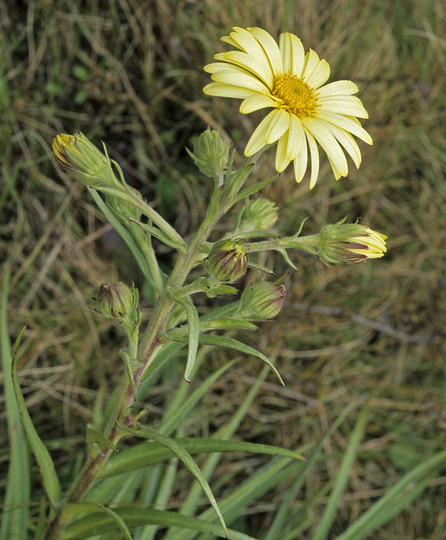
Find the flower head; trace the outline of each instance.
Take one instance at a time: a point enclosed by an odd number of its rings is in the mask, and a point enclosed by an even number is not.
[[[186,149],[201,172],[205,175],[211,178],[219,178],[227,165],[229,156],[229,145],[225,142],[217,131],[208,129],[195,139],[193,153]]]
[[[95,187],[119,187],[120,185],[113,172],[111,165],[110,159],[88,140],[88,139],[82,132],[78,132],[73,135],[65,134],[59,134],[54,137],[52,147],[54,154],[59,165],[70,173],[79,181],[85,185]]]
[[[265,108],[273,108],[256,128],[246,145],[245,156],[251,156],[265,146],[277,142],[275,165],[277,171],[282,172],[293,161],[296,182],[300,182],[305,175],[310,154],[311,166],[310,189],[314,187],[319,173],[319,158],[318,143],[327,154],[336,180],[348,174],[348,166],[344,151],[348,153],[358,168],[361,162],[361,154],[353,135],[372,145],[372,138],[361,126],[357,118],[368,118],[367,112],[358,97],[352,96],[359,90],[353,82],[344,80],[325,84],[330,74],[329,64],[310,49],[306,54],[299,38],[292,33],[281,33],[278,45],[270,34],[263,29],[234,27],[230,35],[221,39],[239,50],[216,54],[214,58],[219,61],[205,66],[205,71],[211,73],[213,81],[202,90],[210,95],[243,99],[239,111],[245,114]]]
[[[137,300],[134,287],[130,288],[122,282],[110,283],[102,284],[99,289],[95,300],[97,304],[97,309],[105,318],[112,318],[121,319],[129,315],[134,307]]]
[[[286,295],[286,290],[284,284],[279,284],[263,281],[251,285],[243,291],[240,302],[240,313],[237,315],[253,320],[258,320],[271,319],[277,316],[280,312],[284,303]]]
[[[246,200],[239,217],[239,222],[237,228],[237,234],[256,231],[268,231],[274,226],[278,218],[278,210],[275,204],[271,200],[264,198],[260,198],[253,200]]]
[[[248,256],[242,242],[236,239],[223,239],[215,243],[211,249],[206,262],[208,272],[216,279],[221,282],[228,283],[233,283],[239,280],[247,272]]]
[[[318,249],[321,260],[327,264],[340,263],[359,263],[364,262],[369,259],[382,257],[387,251],[385,241],[387,237],[383,234],[373,230],[368,226],[357,224],[344,224],[345,218],[336,224],[326,225],[317,236],[318,240]]]

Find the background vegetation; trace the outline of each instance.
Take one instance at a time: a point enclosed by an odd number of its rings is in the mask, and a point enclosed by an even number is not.
[[[128,179],[184,235],[194,230],[202,217],[211,188],[195,169],[183,148],[208,125],[232,137],[240,153],[260,115],[241,116],[236,101],[205,97],[200,90],[209,79],[201,69],[223,45],[218,39],[234,26],[261,26],[277,37],[281,30],[294,32],[332,66],[332,79],[354,79],[371,118],[363,124],[375,140],[372,148],[362,144],[363,165],[337,184],[325,159],[316,189],[308,192],[308,179],[296,186],[290,170],[281,175],[266,194],[281,208],[280,231],[290,235],[307,216],[307,234],[347,215],[389,235],[387,257],[358,266],[325,267],[307,255],[294,258],[299,270],[288,275],[286,307],[276,321],[264,324],[260,334],[245,337],[273,359],[287,385],[282,390],[270,374],[264,381],[235,438],[294,448],[322,443],[322,455],[311,467],[289,510],[288,530],[296,530],[296,538],[313,538],[358,416],[367,398],[370,404],[364,431],[329,537],[340,534],[408,472],[446,446],[446,377],[444,339],[446,319],[445,269],[446,223],[446,134],[445,130],[446,8],[443,2],[348,0],[237,0],[120,0],[81,2],[38,0],[0,3],[1,40],[0,45],[0,263],[11,272],[7,326],[13,341],[24,322],[27,326],[19,360],[20,381],[36,428],[51,452],[63,482],[67,483],[82,460],[86,422],[100,420],[108,397],[124,371],[118,352],[122,334],[92,310],[90,299],[103,281],[132,280],[141,288],[146,315],[152,309],[147,290],[124,246],[81,187],[57,171],[49,148],[55,133],[81,130],[98,145],[102,139]],[[217,381],[181,429],[188,436],[213,434],[233,416],[261,369],[258,361],[242,357]],[[446,534],[446,470],[439,470],[411,504],[372,534],[374,539],[440,539]],[[248,507],[237,528],[262,539],[296,479],[285,477],[275,490]],[[218,498],[270,458],[230,454],[222,459],[211,482]],[[181,357],[161,379],[145,405],[151,425],[156,425],[181,380],[184,362]],[[4,408],[0,406],[0,490],[5,489],[9,446]],[[229,361],[235,355],[211,350],[193,384]],[[37,517],[42,492],[37,468],[33,465],[31,513]],[[271,176],[273,153],[269,151],[258,166],[258,177]],[[181,508],[184,478],[168,501],[167,508]],[[288,271],[280,259],[261,262],[275,266],[278,275]],[[169,266],[171,253],[160,248],[160,256]],[[328,430],[345,412],[345,419],[329,434]]]

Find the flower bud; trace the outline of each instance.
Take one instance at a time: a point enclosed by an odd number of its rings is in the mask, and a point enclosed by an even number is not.
[[[317,236],[317,246],[321,260],[326,264],[341,263],[360,263],[372,258],[381,258],[387,251],[385,243],[386,236],[369,228],[368,226],[357,224],[344,224],[345,218],[338,223],[325,226]]]
[[[130,288],[122,282],[116,283],[108,283],[101,285],[96,298],[97,309],[104,317],[120,319],[127,317],[131,312],[134,307],[136,299],[135,291],[134,287]]]
[[[226,283],[233,283],[241,278],[247,271],[248,256],[241,240],[224,239],[215,243],[211,249],[206,262],[208,272],[218,281]]]
[[[217,131],[208,129],[195,140],[193,153],[188,150],[189,155],[192,157],[196,165],[203,174],[211,178],[219,178],[223,171],[227,166],[229,154],[229,146],[222,138]]]
[[[240,214],[239,219],[240,220],[236,231],[244,232],[261,231],[266,231],[272,228],[275,224],[278,218],[278,210],[275,204],[271,200],[264,198],[260,198],[253,200],[247,200]]]
[[[243,291],[240,302],[240,312],[237,316],[242,316],[249,319],[256,320],[272,319],[276,317],[282,309],[286,295],[286,290],[284,284],[279,284],[263,281],[251,285]]]
[[[94,188],[105,187],[120,187],[120,183],[116,178],[112,169],[110,159],[88,140],[80,131],[73,135],[63,134],[56,135],[53,140],[52,146],[56,159],[60,166],[66,170],[83,184]]]

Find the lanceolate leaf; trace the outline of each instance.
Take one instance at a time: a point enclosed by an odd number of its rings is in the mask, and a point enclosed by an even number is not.
[[[198,313],[191,299],[187,296],[182,297],[178,295],[173,295],[173,298],[183,306],[186,312],[188,323],[189,332],[188,347],[188,355],[184,377],[187,382],[191,382],[191,375],[195,363],[199,340],[199,336],[200,326]]]
[[[200,335],[199,340],[199,344],[204,344],[211,345],[233,349],[246,354],[251,355],[260,359],[268,365],[276,376],[283,387],[284,385],[283,380],[275,367],[269,359],[261,352],[235,339],[223,336]]]
[[[24,326],[19,335],[13,348],[13,358],[11,370],[12,372],[12,380],[17,404],[28,440],[37,462],[42,476],[44,488],[53,507],[57,507],[61,500],[61,490],[58,478],[55,469],[54,464],[47,449],[39,437],[35,429],[28,411],[21,391],[17,373],[17,351],[25,328]]]
[[[140,226],[144,230],[155,237],[162,242],[167,245],[184,252],[184,243],[178,244],[180,243],[174,241],[160,229],[140,222],[132,218],[128,220]]]
[[[89,191],[99,208],[121,237],[125,242],[135,258],[139,267],[150,284],[155,288],[155,281],[146,258],[128,230],[124,227],[108,208],[96,190],[89,187]]]
[[[174,228],[151,207],[143,200],[129,193],[119,190],[111,188],[101,187],[100,190],[101,191],[117,198],[123,200],[132,204],[157,225],[171,240],[175,244],[182,245],[184,250],[184,241],[180,235],[176,232]]]
[[[221,528],[218,524],[172,512],[138,507],[134,505],[120,505],[113,508],[113,512],[121,518],[125,523],[127,527],[134,527],[140,525],[156,525],[168,527],[177,527],[183,530],[196,531],[213,535],[216,538],[221,537]],[[77,540],[81,538],[87,538],[93,535],[101,534],[117,530],[117,525],[115,520],[110,516],[105,515],[103,512],[96,512],[68,524],[61,536],[61,540]],[[231,540],[256,540],[255,538],[233,530],[228,531]]]
[[[123,518],[115,511],[100,504],[92,503],[79,503],[75,504],[70,504],[64,508],[63,513],[66,516],[75,515],[80,512],[84,513],[84,518],[87,522],[87,523],[91,521],[91,516],[96,517],[92,524],[96,525],[98,520],[104,519],[113,528],[110,530],[119,530],[125,539],[132,540],[132,536]],[[91,531],[87,530],[83,534],[88,534]],[[65,538],[64,533],[61,537]],[[85,512],[89,513],[85,516]]]
[[[277,179],[277,175],[272,177],[271,177],[264,180],[252,186],[247,188],[242,191],[233,199],[232,204],[234,204],[239,201],[244,199],[253,194],[257,192],[270,183]]]
[[[138,437],[142,437],[156,441],[170,450],[185,464],[197,480],[201,486],[213,508],[222,526],[227,538],[228,534],[227,529],[222,515],[209,485],[198,466],[184,446],[174,439],[169,438],[152,429],[142,425],[138,424],[136,429],[131,429],[124,427],[121,428],[129,432]]]
[[[152,465],[159,462],[167,460],[175,456],[175,452],[171,449],[164,446],[158,442],[151,442],[137,445],[124,450],[114,455],[104,466],[99,475],[100,478],[106,478],[125,473],[134,470]],[[181,439],[169,439],[182,446],[185,450],[191,454],[195,454],[217,452],[244,452],[274,455],[279,455],[293,459],[306,461],[303,456],[290,450],[274,446],[227,440],[183,438]]]

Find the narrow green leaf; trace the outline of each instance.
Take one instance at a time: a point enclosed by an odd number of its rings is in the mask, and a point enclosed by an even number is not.
[[[214,192],[210,200],[207,212],[206,217],[207,220],[212,221],[217,214],[220,208],[220,201],[223,191],[223,186],[219,186]]]
[[[179,427],[181,422],[211,387],[225,372],[231,368],[235,361],[225,364],[215,371],[210,374],[191,394],[189,384],[187,394],[184,388],[179,388],[176,394],[170,403],[168,408],[160,423],[159,431],[168,437]]]
[[[125,242],[133,255],[138,265],[144,276],[153,288],[156,288],[153,276],[149,265],[146,258],[138,245],[130,233],[119,221],[109,209],[96,190],[92,188],[88,188],[89,191],[100,210]]]
[[[239,290],[234,287],[230,285],[224,284],[219,284],[217,285],[209,288],[206,292],[206,293],[209,298],[213,298],[217,296],[226,295],[232,295],[239,294]]]
[[[145,426],[138,424],[136,429],[132,429],[122,426],[122,429],[129,432],[138,437],[142,437],[153,440],[164,446],[174,452],[175,456],[179,458],[186,466],[194,476],[201,486],[216,514],[222,526],[227,538],[228,532],[223,517],[210,487],[207,481],[204,477],[200,469],[192,457],[182,444],[175,440],[165,436],[154,430]]]
[[[216,524],[204,520],[167,511],[157,510],[149,508],[139,508],[134,505],[120,505],[114,508],[113,512],[121,517],[129,528],[141,525],[157,525],[167,527],[176,527],[193,531],[212,534],[217,538],[221,535],[221,527]],[[117,529],[116,525],[110,516],[105,515],[104,513],[96,512],[68,524],[61,536],[61,540],[77,540],[97,534],[103,534]],[[228,530],[231,540],[256,540],[255,538],[233,530]]]
[[[280,484],[283,480],[288,479],[300,471],[304,464],[295,462],[290,463],[286,457],[279,460],[272,460],[265,466],[251,474],[249,478],[231,492],[229,496],[220,501],[220,506],[225,513],[226,518],[229,523],[233,523],[239,516],[246,515],[246,511],[250,504],[257,500],[261,499],[264,495]],[[188,531],[181,531],[175,535],[175,540],[188,540],[192,538]],[[200,514],[200,519],[205,519],[209,521],[216,520],[209,508]]]
[[[243,165],[237,170],[233,172],[229,175],[228,180],[225,184],[223,194],[225,200],[229,200],[230,202],[229,206],[226,207],[226,211],[241,198],[236,197],[237,192],[241,189],[246,179],[249,175],[254,165],[249,159],[245,159],[245,164]]]
[[[104,466],[99,474],[99,478],[107,478],[142,468],[170,459],[176,455],[172,449],[165,447],[162,443],[156,442],[150,442],[136,445],[121,451],[111,457]],[[193,454],[220,452],[243,452],[256,453],[270,455],[279,455],[297,460],[306,460],[303,456],[293,451],[275,446],[242,442],[229,440],[211,439],[182,438],[180,439],[170,439],[184,448],[188,453]]]
[[[2,297],[0,311],[0,340],[5,404],[9,441],[9,462],[6,489],[3,501],[3,510],[1,518],[0,539],[5,540],[26,538],[29,518],[30,486],[30,468],[26,436],[20,420],[20,415],[14,393],[11,370],[12,353],[7,325],[7,309],[10,271],[5,271],[2,287]]]
[[[278,371],[269,359],[261,352],[235,339],[223,336],[213,336],[204,334],[199,337],[199,345],[204,344],[233,349],[238,351],[258,358],[268,365],[276,376],[282,386],[284,386],[284,383]]]
[[[194,367],[199,341],[200,325],[198,312],[189,296],[182,296],[171,292],[172,298],[183,306],[185,310],[188,322],[188,354],[184,377],[187,382],[191,382],[190,378]]]
[[[367,537],[377,529],[388,522],[419,496],[441,467],[444,467],[446,463],[446,450],[443,450],[421,463],[411,471],[404,476],[382,497],[361,516],[342,534],[336,537],[336,540],[361,540]]]
[[[92,516],[96,517],[101,516],[99,519],[106,517],[107,522],[112,525],[112,530],[119,530],[127,540],[132,540],[132,536],[123,518],[115,511],[103,505],[90,502],[82,502],[67,505],[63,511],[63,516],[67,518],[74,516],[81,512],[85,514],[82,519],[90,521]],[[64,533],[61,537],[65,538]]]
[[[181,251],[184,251],[184,242],[180,244],[171,240],[171,238],[162,231],[162,230],[144,223],[132,218],[129,218],[129,221],[136,224],[142,229],[152,235],[159,240],[170,247],[172,247]]]
[[[239,201],[244,199],[257,192],[264,188],[267,185],[271,183],[279,177],[277,175],[266,179],[254,185],[247,188],[242,191],[233,199],[232,204],[234,204]]]
[[[274,273],[275,272],[270,269],[268,269],[268,268],[250,261],[248,264],[248,268],[250,268],[255,269],[270,275],[273,275]]]
[[[185,248],[185,244],[183,239],[167,221],[163,218],[151,207],[144,201],[138,197],[134,195],[117,189],[102,187],[96,189],[122,200],[123,200],[132,204],[159,227],[173,243],[183,246],[183,251]]]
[[[14,345],[11,370],[12,374],[12,381],[17,405],[20,412],[22,423],[32,450],[38,464],[43,481],[44,488],[52,506],[57,507],[61,500],[61,491],[60,484],[55,469],[54,464],[47,449],[39,437],[35,429],[28,411],[21,391],[17,373],[17,352],[25,327],[23,327]]]
[[[211,321],[200,322],[200,330],[218,330],[237,329],[254,330],[255,332],[259,328],[254,324],[250,322],[245,319],[233,318],[223,318],[219,319],[214,319]]]
[[[342,494],[348,481],[351,469],[365,428],[368,409],[368,404],[366,404],[360,413],[354,429],[349,441],[348,448],[336,477],[335,482],[322,518],[319,523],[312,540],[326,540],[336,515],[336,511]]]
[[[230,440],[233,436],[244,419],[260,388],[269,373],[269,366],[264,366],[260,373],[231,417],[217,432],[214,437],[215,439]],[[197,483],[190,488],[190,489],[182,504],[182,514],[191,516],[196,514],[201,504],[202,495]],[[221,456],[221,452],[215,452],[208,455],[201,468],[204,475],[209,480],[220,462]],[[176,540],[178,531],[173,528],[168,531],[164,540]]]

